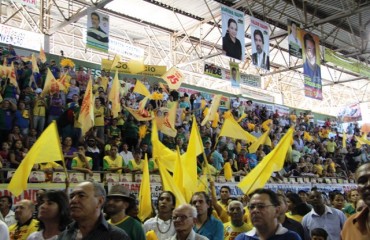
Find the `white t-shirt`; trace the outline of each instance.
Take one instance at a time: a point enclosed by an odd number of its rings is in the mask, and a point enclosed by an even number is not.
[[[56,235],[50,238],[45,239],[43,236],[43,231],[37,231],[39,232],[35,232],[30,235],[29,236],[27,239],[28,240],[57,240],[58,236],[59,235]]]
[[[0,240],[8,240],[10,239],[9,234],[8,226],[5,224],[6,223],[0,220]]]

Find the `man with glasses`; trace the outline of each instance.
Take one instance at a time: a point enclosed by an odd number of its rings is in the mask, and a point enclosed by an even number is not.
[[[251,216],[251,220],[254,227],[251,231],[238,235],[234,240],[246,240],[259,239],[282,240],[301,240],[300,236],[296,233],[289,230],[283,227],[278,221],[278,217],[280,210],[280,205],[279,200],[276,194],[272,191],[268,189],[256,189],[250,196],[251,198],[248,207]]]
[[[196,233],[193,229],[193,227],[197,219],[197,212],[196,208],[188,204],[184,204],[177,207],[179,208],[174,209],[172,216],[172,220],[173,220],[176,232],[176,234],[170,238],[167,239],[170,240],[181,240],[185,239],[204,240],[208,240],[208,238]]]

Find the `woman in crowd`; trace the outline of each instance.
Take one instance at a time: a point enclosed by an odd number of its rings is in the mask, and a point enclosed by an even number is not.
[[[25,156],[26,155],[26,151],[23,147],[23,144],[21,140],[16,140],[13,144],[12,148],[11,149],[9,157],[10,159],[10,167],[15,169],[18,167]]]
[[[310,209],[307,204],[304,203],[301,199],[298,194],[290,192],[286,194],[287,199],[288,211],[286,214],[288,217],[293,219],[299,222],[301,222],[303,218],[303,216],[307,214],[310,210]]]
[[[349,191],[347,196],[348,198],[348,202],[349,202],[345,207],[343,211],[347,216],[347,217],[355,213],[356,213],[356,204],[360,197],[358,192],[357,189],[353,189]]]
[[[69,201],[67,195],[62,191],[57,191],[51,190],[46,192],[43,198],[43,203],[40,205],[38,214],[39,226],[39,231],[32,233],[26,240],[57,240],[58,236],[66,227],[71,221],[69,209]]]

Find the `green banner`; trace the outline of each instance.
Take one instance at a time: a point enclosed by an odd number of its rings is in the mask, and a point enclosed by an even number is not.
[[[353,60],[350,59],[344,56],[342,56],[327,48],[325,48],[325,53],[324,57],[325,61],[330,62],[338,66],[342,67],[355,73],[357,73],[361,75],[366,77],[370,77],[370,67],[367,66],[360,62]]]

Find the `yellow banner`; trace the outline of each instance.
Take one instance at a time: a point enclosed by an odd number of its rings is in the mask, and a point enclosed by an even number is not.
[[[176,90],[180,87],[182,82],[184,78],[184,76],[178,68],[174,67],[172,67],[166,74],[162,76],[162,80],[163,78],[167,83],[170,89],[172,89]]]
[[[112,67],[113,60],[103,59],[102,60],[101,68],[102,70],[111,71],[111,66],[113,71],[118,70],[119,73],[134,74],[130,69],[127,63],[128,62],[118,62],[116,66],[113,66]],[[153,76],[156,76],[160,77],[165,74],[167,70],[165,66],[149,65],[143,65],[145,66],[145,70],[139,74]]]

